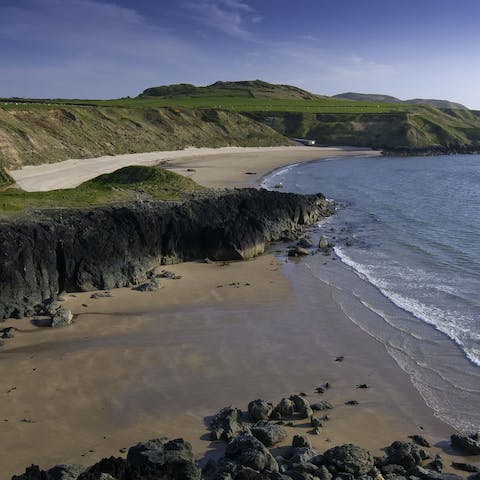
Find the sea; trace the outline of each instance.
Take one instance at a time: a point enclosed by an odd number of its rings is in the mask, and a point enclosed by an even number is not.
[[[414,385],[439,418],[461,431],[479,430],[480,424],[480,155],[454,155],[450,156],[394,157],[360,157],[334,158],[292,165],[273,172],[263,179],[262,188],[299,193],[322,193],[336,202],[336,214],[318,224],[310,233],[316,242],[322,234],[334,245],[332,256],[319,254],[305,257],[304,263],[320,289],[323,282],[335,287],[337,300],[346,315],[360,328],[384,344],[387,351],[410,377]]]

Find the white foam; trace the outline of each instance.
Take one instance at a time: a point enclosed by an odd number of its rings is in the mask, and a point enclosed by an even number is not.
[[[468,335],[469,339],[476,339],[479,335],[464,327],[454,320],[459,317],[459,313],[454,311],[447,311],[431,305],[426,305],[416,299],[407,297],[392,290],[390,285],[386,280],[375,277],[373,265],[363,265],[355,261],[347,255],[343,249],[339,247],[334,247],[335,252],[342,262],[352,268],[356,274],[376,287],[380,292],[397,306],[402,309],[412,314],[417,318],[435,327],[436,329],[445,334],[461,347],[468,359],[473,363],[480,366],[480,357],[475,349],[467,347],[462,340],[462,336]],[[429,281],[431,276],[424,272],[411,270],[411,272],[395,272],[412,282],[412,275],[416,281],[420,280]]]

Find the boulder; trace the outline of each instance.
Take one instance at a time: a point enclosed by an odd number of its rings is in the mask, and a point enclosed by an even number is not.
[[[242,430],[242,413],[240,409],[229,407],[225,407],[216,414],[210,423],[211,436],[213,440],[222,440],[228,442],[238,433]]]
[[[16,328],[12,327],[6,327],[1,330],[1,337],[4,339],[10,339],[14,337],[16,330]]]
[[[480,468],[472,464],[459,462],[452,462],[452,467],[458,470],[474,473],[480,472]]]
[[[313,245],[311,238],[307,236],[305,236],[300,238],[297,244],[297,246],[304,248],[311,248]]]
[[[85,470],[78,478],[78,480],[102,480],[107,478],[122,479],[124,478],[126,463],[125,459],[118,457],[110,457],[108,458],[104,458],[97,463]]]
[[[53,298],[49,298],[43,302],[43,307],[42,309],[45,314],[46,315],[53,316],[57,310],[61,307],[61,304]]]
[[[414,443],[401,441],[394,441],[387,449],[387,457],[385,461],[385,465],[390,464],[400,465],[406,469],[407,471],[419,464],[425,459],[429,458],[429,454],[422,448]]]
[[[316,402],[312,404],[311,405],[312,410],[317,411],[321,411],[326,410],[333,409],[333,405],[330,402],[326,401],[319,401],[321,402]]]
[[[279,425],[273,424],[265,421],[261,421],[254,425],[251,429],[252,435],[262,442],[266,447],[271,447],[283,441],[287,437],[287,433],[285,429]]]
[[[288,418],[293,416],[295,409],[295,405],[292,401],[292,400],[285,398],[284,397],[274,409],[272,413],[272,417],[274,413],[275,414],[278,414],[280,418]]]
[[[309,418],[312,416],[313,412],[307,399],[302,396],[298,395],[292,395],[291,397],[290,395],[290,399],[294,404],[295,408],[295,412],[297,412],[301,418]]]
[[[46,472],[48,480],[77,480],[81,474],[85,471],[86,467],[81,465],[71,464],[60,464],[62,465],[57,465],[51,468]]]
[[[313,463],[320,458],[323,460],[323,457],[320,456],[317,450],[310,446],[304,447],[297,447],[292,449],[291,454],[289,461],[291,465],[301,464],[309,462]]]
[[[40,469],[38,465],[30,465],[32,466],[26,468],[25,473],[17,476],[18,475],[13,475],[11,480],[48,480],[48,478],[46,472]]]
[[[374,466],[374,460],[372,454],[362,448],[352,444],[347,444],[335,447],[326,451],[324,454],[325,463],[327,467],[333,473],[338,473],[342,472],[350,474],[356,477],[364,475],[371,471]]]
[[[311,447],[311,444],[308,438],[302,435],[294,435],[293,439],[292,440],[292,447],[297,448]]]
[[[429,463],[427,467],[430,469],[440,473],[443,471],[444,465],[440,454],[435,455],[435,456],[433,461]]]
[[[252,401],[248,404],[248,413],[249,417],[252,422],[257,422],[263,420],[268,420],[273,410],[273,405],[261,399],[256,400]]]
[[[409,472],[409,477],[413,476],[418,478],[422,480],[464,480],[461,476],[455,474],[447,473],[441,473],[431,470],[426,469],[420,466],[417,466]]]
[[[52,316],[50,325],[52,328],[56,328],[70,325],[73,319],[73,315],[71,311],[65,307],[61,307],[56,310],[54,315]]]
[[[152,479],[161,480],[199,480],[201,476],[201,471],[196,464],[194,456],[192,452],[190,444],[182,439],[178,439],[167,442],[163,439],[155,439],[138,444],[130,448],[127,455],[126,464],[125,480],[148,480]]]
[[[310,255],[310,252],[306,249],[302,247],[298,246],[295,246],[295,247],[288,250],[288,256],[291,257],[307,256]]]
[[[149,280],[149,281],[134,287],[133,286],[133,290],[134,290],[142,292],[152,292],[157,291],[161,288],[161,284],[160,282],[157,278],[153,278]]]
[[[329,244],[328,240],[325,236],[321,236],[319,240],[319,249],[325,250],[329,248]]]
[[[478,434],[465,435],[461,435],[453,434],[451,437],[451,443],[452,447],[464,453],[471,455],[480,455],[480,445],[479,438]]]
[[[430,444],[425,438],[420,435],[419,435],[416,434],[409,437],[410,438],[414,441],[413,442],[420,446],[428,448],[430,448]]]
[[[278,472],[278,464],[268,449],[256,438],[252,435],[246,432],[243,432],[231,441],[227,446],[225,454],[225,457],[239,465],[250,468],[259,472],[267,471]]]

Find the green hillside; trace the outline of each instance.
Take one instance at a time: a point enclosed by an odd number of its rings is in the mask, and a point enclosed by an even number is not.
[[[187,194],[205,189],[190,179],[169,171],[153,167],[135,166],[130,166],[118,170],[110,174],[105,174],[83,183],[76,188],[56,190],[45,192],[28,192],[12,187],[0,191],[0,215],[7,215],[34,208],[79,207],[86,207],[139,199],[168,200],[181,200]]]
[[[47,99],[0,99],[0,166],[15,166],[59,161],[69,158],[82,158],[125,153],[180,149],[189,146],[267,146],[289,144],[288,137],[308,137],[323,145],[341,145],[364,146],[385,149],[426,149],[453,145],[457,150],[475,148],[480,142],[480,113],[459,108],[453,103],[438,103],[452,108],[438,108],[433,105],[392,101],[396,98],[379,95],[349,94],[355,99],[328,97],[314,94],[293,86],[271,84],[259,80],[234,82],[218,82],[205,87],[181,84],[147,88],[139,97],[107,100]]]

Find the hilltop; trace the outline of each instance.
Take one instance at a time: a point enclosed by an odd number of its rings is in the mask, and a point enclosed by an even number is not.
[[[332,98],[344,99],[368,102],[393,103],[401,103],[413,105],[429,105],[441,109],[457,109],[468,110],[468,108],[460,103],[452,102],[448,100],[430,99],[425,99],[419,98],[406,100],[402,100],[396,97],[380,94],[368,94],[362,93],[348,92],[333,96]]]

